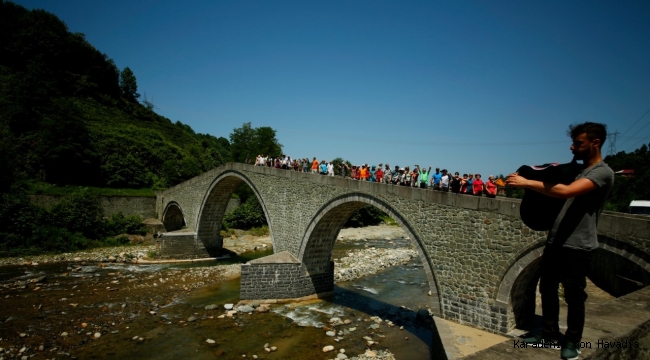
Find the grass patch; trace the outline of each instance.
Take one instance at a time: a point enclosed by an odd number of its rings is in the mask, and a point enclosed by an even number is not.
[[[71,186],[73,185],[60,186],[44,183],[30,183],[28,189],[28,193],[32,195],[68,196],[78,193],[82,190],[85,190],[89,195],[98,196],[111,196],[134,197],[156,197],[155,191],[149,188],[137,189],[121,189],[111,188],[91,187]]]
[[[247,233],[253,236],[268,236],[270,233],[269,229],[267,225],[264,225],[260,227],[254,227],[247,231]]]
[[[394,219],[389,216],[385,216],[387,217],[381,217],[382,220],[386,225],[391,226],[399,226],[401,225],[394,220]]]

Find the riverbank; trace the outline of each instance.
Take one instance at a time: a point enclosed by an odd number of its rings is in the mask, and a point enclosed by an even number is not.
[[[207,293],[214,294],[216,285],[237,283],[241,264],[220,265],[216,262],[208,265],[143,265],[136,262],[149,258],[156,245],[134,245],[69,253],[0,259],[0,294],[4,306],[0,309],[0,358],[29,358],[33,356],[48,358],[109,358],[124,353],[116,347],[138,351],[144,343],[161,341],[162,333],[192,327],[198,330],[214,321],[226,319],[231,321],[216,326],[230,329],[237,324],[244,325],[243,320],[250,316],[245,312],[229,317],[226,303],[217,302],[197,307],[192,299]],[[335,259],[342,268],[358,276],[381,270],[390,264],[402,263],[406,258],[390,255],[393,250],[368,248],[353,251],[341,260]],[[273,244],[270,236],[251,239],[242,237],[225,239],[225,247],[237,254],[245,254],[257,250],[269,251]],[[383,226],[366,229],[344,229],[341,233],[343,243],[396,233],[394,227]],[[359,350],[366,347],[366,340],[361,337],[373,335],[366,332],[359,334],[359,344],[350,347],[346,356],[359,359],[372,358],[394,359],[387,349],[376,348],[380,342],[376,339],[375,350],[365,353]],[[335,354],[321,352],[324,358],[344,358],[338,346]],[[351,271],[355,258],[363,259],[364,267]],[[371,320],[359,313],[354,318],[353,325]],[[322,347],[332,345],[326,337],[313,343]],[[215,355],[229,347],[222,345],[211,350]],[[263,359],[264,349],[260,348],[260,353],[252,352],[248,356],[256,355]],[[277,351],[288,354],[291,350],[287,348]],[[152,333],[152,327],[158,329],[160,333]],[[369,262],[380,266],[368,267]],[[255,331],[254,326],[244,331]],[[323,330],[311,329],[316,334]],[[271,316],[259,313],[258,317]]]

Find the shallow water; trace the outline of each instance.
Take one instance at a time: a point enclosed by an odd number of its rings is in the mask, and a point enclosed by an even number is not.
[[[78,309],[87,308],[93,311],[99,309],[112,320],[102,321],[107,327],[100,341],[83,340],[84,331],[75,326],[76,335],[67,342],[73,356],[84,359],[176,359],[181,358],[204,359],[223,358],[230,359],[257,356],[261,359],[327,359],[336,357],[334,353],[323,354],[322,347],[333,344],[337,351],[343,347],[349,357],[364,353],[368,347],[363,337],[367,336],[377,343],[370,348],[375,350],[388,349],[395,354],[397,359],[430,359],[431,332],[429,327],[416,321],[416,311],[429,303],[427,279],[417,258],[407,265],[398,266],[360,280],[338,284],[331,299],[284,305],[274,305],[270,313],[239,314],[234,318],[217,319],[225,311],[222,304],[239,302],[239,278],[201,287],[169,301],[173,296],[151,287],[151,299],[141,299],[136,302],[111,298],[109,288],[157,281],[159,271],[166,269],[206,268],[227,263],[240,263],[259,257],[270,255],[272,251],[251,253],[216,262],[185,264],[157,264],[153,265],[111,264],[105,267],[64,263],[29,266],[4,267],[0,277],[1,282],[16,282],[42,274],[47,276],[51,286],[41,289],[42,293],[58,290],[57,302],[80,302]],[[347,251],[367,247],[392,247],[407,245],[408,241],[367,240],[351,242],[339,242],[334,250],[335,257],[345,256]],[[65,312],[46,310],[44,315],[56,321],[78,324],[84,321],[96,323],[99,319],[72,317],[75,308]],[[108,294],[98,303],[84,303],[80,297],[87,291],[97,292],[100,278]],[[351,320],[351,324],[334,327],[329,325],[331,317]],[[375,315],[394,322],[395,326],[390,327],[384,322],[377,324],[368,318]],[[324,333],[329,330],[341,332],[338,343]],[[266,343],[277,347],[277,351],[268,354],[263,350]],[[216,310],[205,310],[205,305],[218,304]],[[106,282],[119,279],[121,286]],[[142,342],[135,341],[133,336],[147,339]],[[35,297],[39,293],[31,292],[24,296]],[[214,344],[205,343],[207,339],[215,340]],[[136,283],[128,283],[129,279],[138,279]],[[153,303],[167,304],[160,307]],[[148,314],[152,308],[156,314]],[[24,323],[32,322],[25,317]],[[26,317],[32,316],[21,312]]]

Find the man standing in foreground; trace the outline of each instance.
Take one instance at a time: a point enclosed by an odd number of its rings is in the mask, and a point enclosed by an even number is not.
[[[526,179],[515,173],[508,175],[506,183],[509,186],[533,190],[551,197],[567,199],[563,208],[548,234],[547,241],[541,263],[540,293],[542,297],[543,332],[535,337],[525,338],[524,342],[541,344],[546,343],[546,347],[556,348],[559,343],[559,311],[558,288],[561,282],[564,287],[564,297],[568,307],[567,326],[564,342],[561,346],[561,357],[565,359],[577,359],[580,352],[580,344],[585,320],[586,274],[593,251],[598,248],[597,231],[598,219],[614,181],[614,174],[607,164],[602,161],[601,150],[606,138],[606,126],[602,124],[587,122],[582,124],[570,126],[569,133],[572,139],[571,150],[576,160],[583,160],[583,170],[570,185],[544,183]]]

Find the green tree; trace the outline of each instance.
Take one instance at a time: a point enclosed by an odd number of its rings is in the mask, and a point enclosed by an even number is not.
[[[351,172],[351,170],[350,172],[352,166],[349,160],[345,160],[340,157],[339,157],[332,159],[332,165],[333,163],[335,174],[339,176],[341,172],[340,167],[343,163],[347,164],[347,165],[349,169],[346,169],[346,173],[349,178]]]
[[[122,96],[130,101],[136,102],[140,95],[137,91],[137,83],[135,75],[129,67],[125,67],[120,74],[120,88],[122,92]]]
[[[244,162],[249,155],[253,161],[257,155],[262,154],[266,155],[277,156],[282,154],[282,146],[276,138],[276,131],[270,127],[263,127],[253,128],[250,122],[244,123],[242,127],[234,129],[230,136],[230,146],[231,160],[237,162]]]

